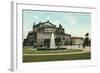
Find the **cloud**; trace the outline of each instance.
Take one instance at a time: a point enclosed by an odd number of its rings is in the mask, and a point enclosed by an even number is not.
[[[77,23],[75,16],[69,15],[70,16],[65,16],[65,20],[66,19],[68,24],[73,25]]]
[[[47,17],[46,20],[51,20],[51,17]]]
[[[76,24],[76,20],[73,20],[69,23],[72,25]]]
[[[38,16],[33,16],[34,19],[38,19]]]
[[[68,19],[70,17],[68,16],[64,16],[65,19]]]
[[[53,22],[55,23],[53,24],[59,24],[61,23],[57,20]]]

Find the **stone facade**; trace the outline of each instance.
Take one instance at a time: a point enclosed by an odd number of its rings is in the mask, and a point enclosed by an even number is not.
[[[64,29],[60,23],[59,26],[60,27],[57,27],[49,21],[45,21],[47,22],[42,22],[41,24],[41,22],[37,24],[35,24],[34,22],[32,31],[29,32],[26,39],[24,39],[23,44],[23,46],[32,46],[36,47],[34,46],[41,47],[49,47],[51,35],[53,32],[54,34],[56,46],[66,45],[71,43],[71,35],[70,34],[66,34],[64,30]]]
[[[75,45],[83,45],[84,39],[85,38],[79,37],[71,37],[72,41],[72,44]]]

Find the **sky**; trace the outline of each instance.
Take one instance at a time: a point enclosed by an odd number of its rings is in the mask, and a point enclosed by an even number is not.
[[[60,23],[61,25],[62,23],[62,27],[65,29],[65,33],[70,34],[71,34],[71,36],[81,37],[85,37],[83,36],[87,33],[90,33],[91,32],[90,28],[91,30],[91,14],[89,13],[71,12],[57,11],[41,11],[37,10],[39,11],[29,10],[23,10],[23,38],[27,38],[26,37],[28,33],[28,32],[32,30],[33,23],[38,24],[40,22],[46,22],[48,20],[52,23],[58,27]]]

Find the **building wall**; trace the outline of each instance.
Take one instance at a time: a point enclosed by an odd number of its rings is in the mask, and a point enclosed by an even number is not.
[[[77,39],[72,39],[72,44],[76,45],[80,44],[81,46],[83,43],[84,39],[79,38],[81,39],[77,38],[79,39],[75,38]]]
[[[58,42],[61,42],[63,46],[67,39],[67,43],[68,41],[70,44],[71,39],[71,36],[66,34],[64,31],[64,27],[63,29],[61,23],[59,27],[57,27],[49,22],[44,22],[46,23],[41,23],[33,26],[33,30],[32,28],[33,31],[27,35],[27,39],[31,41],[33,40],[34,42],[32,43],[39,45],[44,45],[47,43],[44,44],[45,40],[49,40],[50,43],[51,35],[53,32],[55,37],[56,43]],[[59,41],[60,38],[61,41]],[[34,33],[35,33],[35,34],[34,35]],[[30,34],[31,34],[31,35],[30,36]],[[28,40],[28,42],[29,42],[29,41]]]

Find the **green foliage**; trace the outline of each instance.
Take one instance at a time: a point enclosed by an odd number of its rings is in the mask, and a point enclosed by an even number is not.
[[[35,62],[48,61],[55,61],[68,60],[80,60],[91,59],[91,53],[87,52],[89,53],[84,53],[76,54],[72,54],[68,55],[70,54],[62,55],[51,55],[47,56],[49,55],[42,56],[44,55],[32,56],[34,55],[28,56],[24,55],[23,57],[23,61],[24,63],[29,62]]]
[[[85,48],[85,46],[90,46],[91,45],[91,41],[89,39],[89,33],[87,33],[86,32],[85,37],[83,44],[83,48]]]

